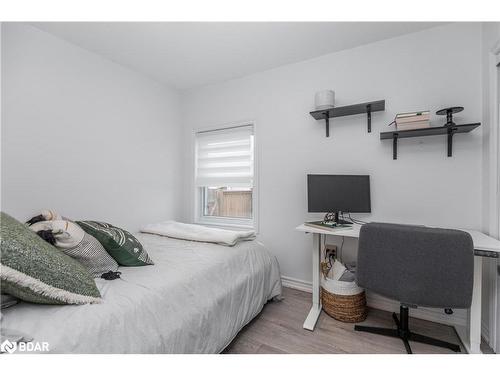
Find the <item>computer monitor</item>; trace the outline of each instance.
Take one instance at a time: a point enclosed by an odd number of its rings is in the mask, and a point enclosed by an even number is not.
[[[371,212],[370,192],[370,182],[369,175],[328,175],[308,174],[307,178],[308,182],[308,212],[334,213],[336,223],[343,223],[339,216],[339,212],[360,213],[367,213]]]

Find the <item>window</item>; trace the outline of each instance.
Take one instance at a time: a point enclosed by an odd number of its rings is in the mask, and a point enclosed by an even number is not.
[[[196,133],[195,156],[196,163],[195,168],[196,204],[196,221],[207,224],[251,227],[255,227],[255,199],[254,176],[255,165],[254,158],[254,130],[253,125],[244,125],[210,131],[203,131]]]

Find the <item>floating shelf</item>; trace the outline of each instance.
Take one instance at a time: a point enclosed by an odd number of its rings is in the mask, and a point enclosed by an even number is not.
[[[329,120],[330,118],[347,116],[367,113],[367,124],[368,132],[371,132],[371,112],[381,111],[385,110],[385,100],[379,100],[375,101],[340,107],[336,107],[329,109],[319,110],[310,112],[311,116],[312,116],[317,120],[325,120],[326,124],[326,137],[329,137]]]
[[[434,127],[418,129],[384,132],[380,133],[380,139],[393,139],[393,159],[397,160],[397,142],[398,138],[407,138],[427,136],[446,135],[448,136],[447,143],[448,157],[452,157],[452,145],[453,135],[457,133],[466,133],[470,132],[482,124],[479,123],[470,123],[472,124],[451,125],[447,125],[439,127]]]

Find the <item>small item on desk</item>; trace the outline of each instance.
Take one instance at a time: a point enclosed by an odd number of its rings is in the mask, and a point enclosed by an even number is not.
[[[307,226],[314,227],[322,229],[339,230],[343,230],[352,229],[352,225],[348,224],[337,224],[336,222],[328,221],[315,221],[311,222],[305,222],[304,224]]]

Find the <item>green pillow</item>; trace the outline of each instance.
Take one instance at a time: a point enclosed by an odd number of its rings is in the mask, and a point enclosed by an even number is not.
[[[102,244],[105,249],[116,261],[120,266],[141,266],[154,264],[146,251],[138,240],[131,234],[127,231],[107,223],[94,221],[77,221],[76,223],[86,232],[94,237]]]
[[[0,263],[1,293],[9,294],[26,301],[43,304],[75,304],[98,303],[102,300],[92,275],[79,263],[42,239],[26,225],[19,222],[1,211],[0,222],[1,232],[0,230],[1,252]]]

